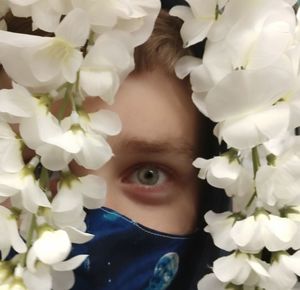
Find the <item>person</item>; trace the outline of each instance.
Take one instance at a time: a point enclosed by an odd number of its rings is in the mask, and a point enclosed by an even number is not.
[[[95,235],[94,239],[83,245],[74,247],[72,254],[86,253],[90,256],[76,271],[76,283],[73,290],[87,289],[108,290],[118,289],[129,290],[197,289],[197,282],[208,269],[208,265],[216,254],[211,248],[210,238],[202,232],[203,220],[198,219],[208,205],[197,177],[197,171],[192,165],[192,161],[204,152],[207,145],[204,137],[207,133],[205,122],[191,100],[191,90],[188,80],[178,80],[173,69],[180,57],[191,52],[183,49],[181,38],[179,33],[181,21],[165,12],[160,12],[152,34],[148,41],[135,50],[135,69],[122,84],[117,94],[115,103],[109,106],[98,98],[87,98],[83,106],[89,113],[101,109],[110,109],[118,114],[122,122],[122,130],[119,135],[107,138],[114,154],[113,158],[99,170],[88,171],[73,162],[70,169],[77,175],[95,174],[104,177],[107,183],[107,198],[103,208],[89,211],[86,219],[87,231]],[[3,88],[8,81],[2,73],[0,81]]]
[[[118,113],[122,121],[122,133],[108,139],[115,156],[99,170],[91,172],[72,163],[72,170],[78,175],[92,173],[104,177],[109,187],[105,207],[99,210],[90,210],[87,217],[88,231],[96,235],[90,243],[75,249],[74,253],[90,253],[90,258],[77,271],[77,283],[73,290],[86,289],[86,284],[92,289],[106,290],[111,289],[133,290],[197,289],[197,282],[208,269],[208,265],[216,253],[210,246],[211,242],[208,236],[203,233],[203,217],[199,218],[209,203],[203,193],[204,188],[197,177],[197,171],[192,165],[193,160],[207,151],[207,123],[192,102],[189,80],[179,80],[175,74],[175,64],[182,56],[193,52],[184,49],[180,34],[181,21],[177,18],[169,15],[166,11],[161,11],[158,17],[152,34],[146,43],[137,48],[135,52],[135,69],[122,84],[117,94],[115,103],[110,107],[98,98],[88,98],[85,104],[85,109],[90,112],[108,108]]]

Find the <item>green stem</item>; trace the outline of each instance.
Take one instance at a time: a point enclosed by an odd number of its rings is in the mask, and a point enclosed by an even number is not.
[[[80,78],[80,74],[78,71],[77,74],[75,86],[76,92],[79,92],[80,87],[79,86]]]
[[[219,16],[219,11],[220,13],[219,9],[219,5],[217,3],[215,10],[215,21],[217,21]]]
[[[256,174],[260,166],[260,160],[258,151],[257,147],[253,147],[255,148],[252,148],[252,159],[253,169],[254,179],[256,176]]]
[[[43,166],[42,165],[41,173],[39,179],[39,184],[41,189],[46,193],[50,192],[48,191],[49,187],[49,173],[47,169]],[[51,198],[51,196],[48,196],[48,198]]]
[[[28,233],[28,235],[26,243],[27,247],[30,247],[32,244],[32,240],[34,231],[36,227],[36,217],[33,213],[31,223]]]
[[[257,195],[256,190],[255,190],[250,199],[246,206],[246,209],[248,209],[251,205]]]
[[[44,190],[46,190],[48,188],[49,182],[48,170],[43,166],[42,167],[40,178],[40,187]]]
[[[57,115],[57,119],[60,121],[62,120],[65,114],[69,100],[72,102],[71,93],[72,89],[72,85],[71,84],[67,84],[66,86],[66,90],[64,96],[62,104]]]
[[[62,90],[67,88],[69,84],[70,83],[64,83],[64,84],[60,86],[60,87],[56,90],[60,92]]]
[[[26,244],[27,248],[28,249],[32,246],[32,242],[34,231],[36,228],[36,217],[33,213],[32,217],[29,230],[27,235]],[[25,267],[26,263],[26,257],[27,259],[28,250],[27,251],[27,253],[26,253],[22,255],[20,262],[21,266]]]
[[[256,176],[258,170],[261,165],[260,163],[260,159],[257,146],[256,148],[255,146],[253,149],[252,147],[252,160],[253,170],[254,180]],[[255,199],[255,198],[257,195],[256,188],[255,190],[246,206],[246,209],[248,209],[251,205]]]

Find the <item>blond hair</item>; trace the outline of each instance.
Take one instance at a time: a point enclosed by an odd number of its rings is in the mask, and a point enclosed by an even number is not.
[[[159,14],[155,23],[153,31],[149,39],[143,44],[135,49],[135,59],[136,65],[135,72],[147,71],[152,70],[158,66],[165,70],[168,73],[173,74],[174,72],[175,63],[184,55],[190,54],[189,50],[183,48],[183,43],[182,39],[180,35],[180,30],[182,22],[179,18],[171,16],[166,11],[162,10]]]

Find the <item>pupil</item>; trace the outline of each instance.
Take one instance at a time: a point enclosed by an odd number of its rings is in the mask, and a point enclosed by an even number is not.
[[[138,174],[138,180],[143,184],[148,185],[152,185],[156,184],[159,178],[158,170],[151,168],[144,168],[146,169],[141,169]]]

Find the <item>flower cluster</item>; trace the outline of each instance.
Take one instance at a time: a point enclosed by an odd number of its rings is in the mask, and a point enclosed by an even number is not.
[[[1,234],[0,245],[0,289],[23,289],[33,290],[70,289],[74,283],[73,269],[79,266],[85,259],[85,255],[70,257],[72,243],[85,243],[93,237],[86,232],[84,208],[93,209],[103,205],[106,192],[106,184],[100,177],[93,175],[78,177],[70,171],[70,163],[74,162],[88,169],[98,169],[110,159],[113,153],[105,138],[118,134],[121,129],[120,119],[115,113],[104,109],[91,113],[85,110],[84,102],[88,97],[100,98],[107,104],[112,104],[120,84],[134,68],[133,49],[147,40],[150,35],[160,8],[160,1],[138,0],[134,1],[110,0],[0,0],[0,63],[12,82],[12,88],[0,90],[0,230]],[[10,11],[16,17],[31,17],[33,30],[45,31],[42,36],[8,32],[4,16]]]
[[[188,0],[189,6],[175,6],[170,13],[184,20],[181,33],[186,47],[206,39],[205,50],[202,60],[189,56],[183,57],[178,63],[176,69],[177,75],[182,78],[189,75],[193,91],[193,101],[200,111],[216,123],[214,133],[220,142],[227,144],[227,151],[209,160],[198,158],[193,163],[195,167],[200,168],[199,177],[208,181],[212,186],[224,189],[227,195],[232,198],[233,210],[222,213],[207,212],[205,216],[207,224],[205,230],[212,235],[215,245],[230,253],[214,261],[211,273],[199,281],[198,289],[248,289],[282,290],[299,289],[297,278],[300,274],[300,191],[300,138],[293,133],[300,124],[300,33],[300,12],[294,6],[297,1],[281,0],[228,0],[196,1]]]

